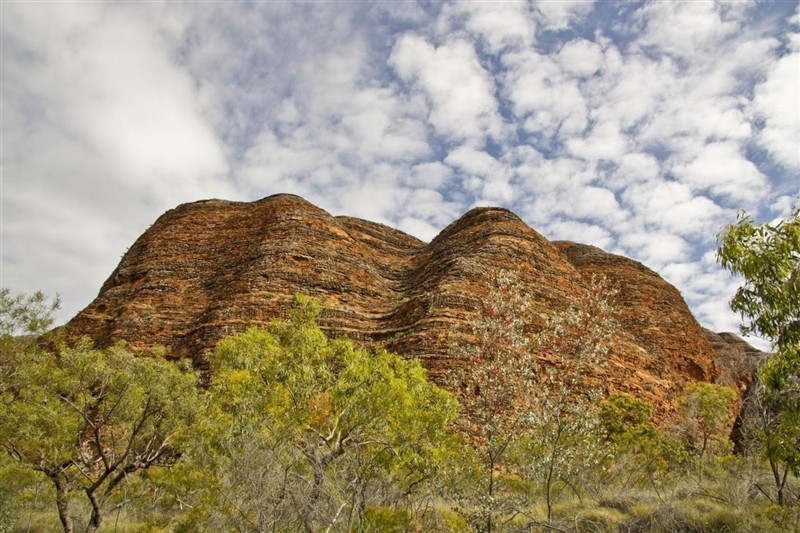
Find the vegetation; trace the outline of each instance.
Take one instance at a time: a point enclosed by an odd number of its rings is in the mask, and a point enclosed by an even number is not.
[[[459,393],[459,400],[465,415],[457,420],[457,428],[464,436],[472,439],[472,449],[479,473],[472,482],[453,487],[453,494],[459,502],[458,511],[476,530],[490,532],[496,528],[497,515],[507,515],[515,509],[513,498],[504,498],[508,493],[503,486],[507,481],[500,470],[518,438],[529,431],[534,423],[538,378],[537,366],[533,353],[533,340],[526,330],[529,307],[517,280],[508,272],[495,272],[490,278],[489,293],[483,302],[483,308],[465,337],[474,341],[456,344],[451,350],[455,359],[450,378],[452,385]]]
[[[747,322],[742,327],[742,333],[763,335],[772,342],[773,353],[759,373],[746,409],[749,416],[747,431],[752,447],[767,458],[773,476],[775,501],[782,505],[786,500],[785,490],[789,473],[800,476],[800,211],[795,211],[790,217],[775,224],[756,225],[746,213],[741,212],[737,223],[728,227],[719,237],[718,259],[724,268],[743,277],[745,282],[731,301],[732,309],[740,313]]]
[[[329,530],[351,531],[357,524],[376,520],[388,509],[400,508],[411,517],[414,513],[411,502],[419,504],[425,496],[423,488],[437,478],[450,440],[447,430],[456,413],[456,404],[448,393],[428,382],[419,363],[381,350],[373,352],[357,348],[348,340],[328,340],[315,323],[317,308],[313,302],[300,299],[288,322],[275,322],[265,329],[254,328],[221,342],[213,359],[214,379],[204,442],[192,451],[196,468],[205,473],[200,489],[185,497],[193,503],[195,519],[222,529],[263,531],[304,529],[308,531]]]
[[[778,224],[757,226],[745,215],[720,236],[719,258],[724,267],[744,277],[744,285],[731,305],[746,318],[745,331],[765,336],[773,342],[773,355],[758,373],[742,409],[740,453],[735,454],[728,435],[738,399],[735,391],[719,384],[689,383],[680,395],[680,409],[670,424],[654,423],[654,405],[627,393],[613,393],[603,399],[592,385],[593,368],[605,360],[614,326],[613,294],[600,279],[587,283],[587,296],[579,306],[565,309],[544,323],[531,309],[513,274],[493,273],[483,306],[461,342],[452,346],[451,394],[430,383],[419,363],[379,349],[367,350],[346,339],[328,339],[316,324],[318,305],[301,297],[288,319],[223,339],[210,359],[211,381],[198,388],[197,375],[156,353],[135,358],[123,345],[100,350],[83,341],[67,347],[49,328],[58,303],[38,294],[27,297],[0,290],[0,447],[0,531],[192,531],[383,531],[734,532],[800,530],[800,374],[799,331],[800,224],[797,213]]]
[[[580,476],[599,463],[607,452],[598,438],[600,391],[586,384],[586,373],[590,368],[603,366],[616,325],[610,300],[614,293],[597,280],[591,280],[585,298],[577,305],[555,315],[536,338],[536,346],[549,363],[540,372],[534,400],[534,407],[530,414],[531,431],[520,439],[517,456],[518,470],[522,479],[540,487],[545,499],[547,524],[552,524],[554,504],[563,491],[569,490],[579,498],[583,497],[579,488]],[[525,510],[517,510],[526,516]]]
[[[179,458],[178,439],[197,413],[197,390],[194,377],[181,371],[174,365],[161,359],[136,357],[122,347],[96,351],[85,343],[49,350],[26,341],[16,350],[14,339],[4,332],[3,345],[11,348],[4,355],[4,379],[0,387],[0,445],[18,465],[42,475],[53,483],[55,504],[64,532],[72,532],[75,526],[69,507],[70,496],[75,492],[83,493],[91,506],[85,531],[95,531],[101,526],[109,506],[123,505],[127,502],[119,497],[119,487],[132,476],[154,466],[168,466]],[[20,330],[33,332],[50,323],[40,294],[28,299],[12,298],[4,292],[2,308],[8,311],[3,321],[6,331]]]

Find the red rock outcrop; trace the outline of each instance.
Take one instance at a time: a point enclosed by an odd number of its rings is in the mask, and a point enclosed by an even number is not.
[[[383,225],[349,217],[335,217],[294,195],[279,195],[248,203],[211,200],[182,205],[164,214],[133,244],[92,303],[65,326],[69,336],[87,335],[103,346],[124,339],[133,350],[145,351],[162,345],[169,356],[191,358],[201,366],[219,338],[285,316],[294,295],[301,292],[324,302],[320,324],[332,334],[345,335],[367,343],[380,343],[408,357],[419,357],[437,379],[450,363],[447,354],[449,343],[476,310],[488,289],[488,273],[498,269],[514,270],[523,282],[539,323],[583,296],[590,276],[604,276],[615,289],[620,328],[606,366],[596,369],[594,379],[608,390],[625,390],[654,402],[660,417],[674,409],[674,398],[688,380],[716,380],[721,370],[717,363],[736,351],[729,340],[701,329],[676,289],[640,263],[577,243],[548,241],[506,209],[476,208],[443,230],[430,244]]]

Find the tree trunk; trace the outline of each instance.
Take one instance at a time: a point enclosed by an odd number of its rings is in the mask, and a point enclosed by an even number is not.
[[[93,490],[89,489],[86,489],[87,496],[92,506],[92,510],[89,522],[86,528],[86,533],[94,533],[100,528],[103,518],[101,511],[99,502],[98,502]]]
[[[64,533],[74,533],[74,528],[68,510],[68,491],[66,483],[56,476],[49,476],[54,483],[56,490],[56,503],[60,521],[61,521]]]
[[[314,519],[313,521],[314,510],[321,494],[321,491],[325,476],[325,468],[324,464],[313,464],[314,476],[313,485],[305,510],[303,518],[304,529],[309,533],[314,533]]]
[[[494,459],[490,458],[489,465],[489,480],[488,493],[490,498],[489,501],[489,506],[487,520],[487,533],[492,533],[493,525],[494,497],[494,468],[495,466]]]
[[[778,505],[784,506],[784,489],[788,472],[788,463],[785,467],[782,476],[779,467],[778,462],[771,458],[769,460],[771,469],[774,477],[776,492],[776,498]]]

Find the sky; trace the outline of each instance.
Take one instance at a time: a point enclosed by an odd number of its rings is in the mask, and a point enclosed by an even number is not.
[[[90,303],[132,242],[164,212],[182,203],[211,198],[247,201],[278,193],[296,193],[330,212],[386,223],[427,241],[473,206],[506,206],[547,238],[579,241],[639,260],[679,288],[700,323],[716,331],[736,331],[741,320],[727,306],[740,282],[716,266],[716,235],[743,208],[761,223],[787,216],[800,202],[800,14],[797,1],[675,2],[560,1],[478,2],[22,2],[1,2],[1,283],[14,292],[42,291],[62,295],[61,323]]]

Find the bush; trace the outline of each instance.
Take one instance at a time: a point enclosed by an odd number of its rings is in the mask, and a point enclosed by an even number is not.
[[[403,533],[416,530],[413,526],[411,517],[406,510],[397,510],[385,507],[370,507],[365,510],[363,524],[363,530],[390,533]]]

